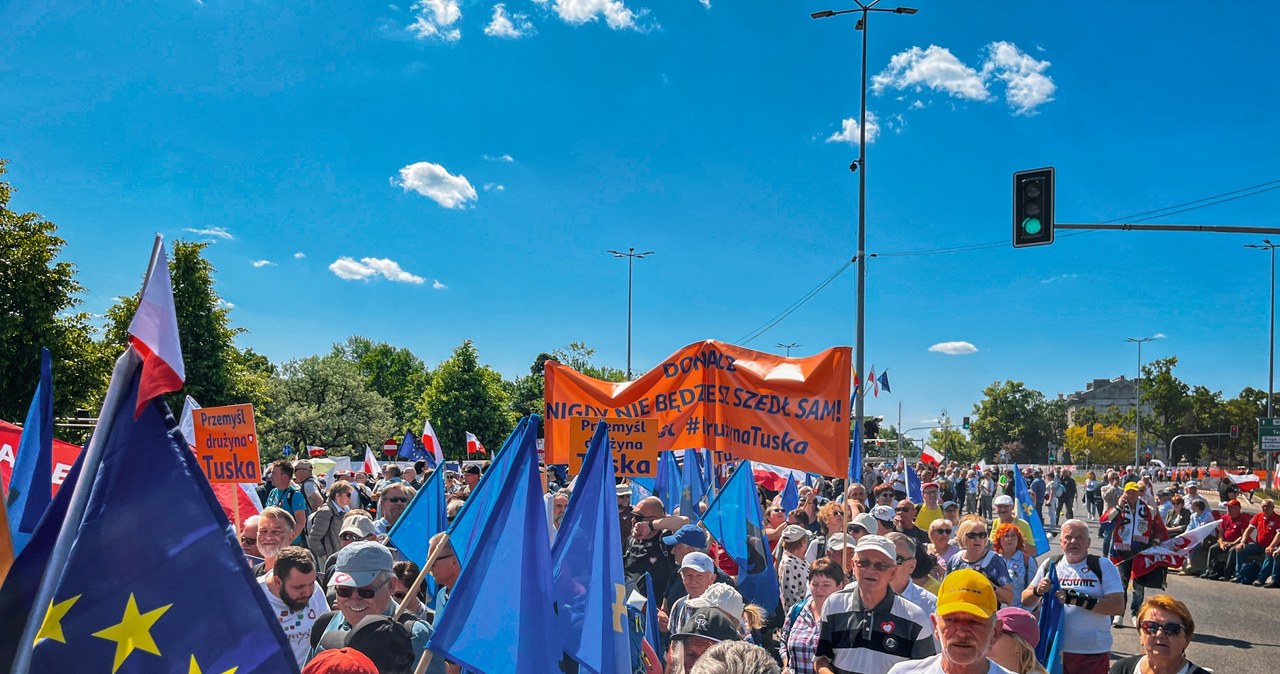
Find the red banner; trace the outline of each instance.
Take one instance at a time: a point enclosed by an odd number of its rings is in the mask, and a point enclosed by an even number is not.
[[[593,379],[557,362],[547,361],[545,368],[547,463],[568,464],[570,417],[617,419],[657,418],[659,451],[707,448],[751,460],[831,476],[845,475],[850,449],[850,422],[851,348],[836,347],[806,358],[788,358],[709,340],[684,347],[634,382],[614,383]]]
[[[0,421],[0,480],[7,492],[22,432],[21,428],[8,422]],[[81,447],[55,438],[53,442],[53,466],[51,491],[55,494],[81,451]]]

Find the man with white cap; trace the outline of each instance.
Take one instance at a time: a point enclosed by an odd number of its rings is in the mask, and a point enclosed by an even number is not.
[[[896,512],[894,507],[890,505],[877,505],[870,510],[870,514],[877,522],[877,529],[870,533],[882,536],[894,530],[893,522],[896,516]]]
[[[930,616],[933,634],[941,645],[938,654],[926,659],[899,663],[887,671],[893,674],[1010,674],[1007,670],[989,659],[988,653],[996,634],[998,603],[991,582],[981,573],[967,568],[950,573],[942,583],[936,609]]]
[[[660,627],[664,623],[668,625],[681,626],[690,618],[693,610],[687,606],[687,601],[700,597],[716,580],[715,566],[712,559],[705,553],[696,551],[685,554],[679,568],[679,574],[687,591],[686,595],[676,600],[668,613],[659,612]]]
[[[925,612],[896,594],[889,585],[898,567],[896,546],[884,536],[868,535],[860,539],[854,551],[854,574],[858,584],[829,596],[824,606],[814,664],[817,674],[848,674],[885,671],[899,662],[926,658],[935,654],[930,622]]]

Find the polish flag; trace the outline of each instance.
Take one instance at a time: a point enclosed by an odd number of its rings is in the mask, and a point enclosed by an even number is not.
[[[921,458],[922,462],[938,466],[944,457],[931,447],[925,446],[923,450]]]
[[[308,452],[308,456],[313,458],[326,456],[326,449],[316,446],[305,446]]]
[[[1253,473],[1249,473],[1242,475],[1229,474],[1225,474],[1241,492],[1249,493],[1261,487],[1260,479]]]
[[[157,233],[150,263],[141,293],[137,309],[128,329],[130,345],[142,356],[143,366],[135,413],[139,415],[145,402],[162,394],[181,390],[185,376],[170,274],[162,236]]]
[[[376,477],[381,475],[381,468],[375,457],[371,448],[366,445],[366,450],[362,470],[371,477]]]
[[[465,432],[466,439],[467,451],[468,455],[477,453],[482,454],[487,454],[487,451],[477,437],[470,432]]]
[[[1198,527],[1155,546],[1143,550],[1134,557],[1132,572],[1134,578],[1140,577],[1159,567],[1178,568],[1184,564],[1194,548],[1215,532],[1222,520],[1217,520]]]
[[[429,419],[424,421],[424,429],[421,438],[424,449],[432,455],[436,466],[442,465],[444,461],[442,447],[430,422]]]
[[[807,478],[807,474],[803,471],[776,466],[760,462],[752,462],[751,466],[755,482],[769,491],[782,491],[786,486],[788,476],[793,476],[798,484],[802,484]]]

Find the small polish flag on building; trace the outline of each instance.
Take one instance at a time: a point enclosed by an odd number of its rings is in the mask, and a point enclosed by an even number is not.
[[[424,421],[424,429],[421,438],[423,447],[428,454],[430,454],[434,462],[434,466],[442,465],[444,461],[441,445],[437,437],[433,427],[428,419]]]
[[[921,458],[922,462],[939,466],[944,457],[933,448],[926,445],[923,450]]]
[[[487,451],[477,437],[472,432],[466,432],[465,435],[468,454],[487,454]]]

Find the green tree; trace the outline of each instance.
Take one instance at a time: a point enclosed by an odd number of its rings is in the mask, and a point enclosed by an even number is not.
[[[378,443],[393,430],[390,402],[370,389],[356,365],[338,355],[331,354],[289,361],[280,368],[279,375],[270,381],[267,420],[258,424],[262,439],[261,450],[264,458],[279,456],[285,442],[300,450],[309,444],[324,447],[330,455],[363,456],[364,445]]]
[[[189,395],[205,406],[251,403],[260,412],[268,398],[268,382],[271,368],[264,356],[251,352],[242,352],[235,346],[235,338],[247,330],[230,325],[230,309],[221,299],[214,286],[214,267],[201,253],[209,244],[174,241],[169,265],[186,377],[183,390],[170,398],[171,408],[181,409],[182,395]],[[108,325],[104,335],[107,349],[123,349],[127,344],[127,330],[137,308],[138,299],[136,295],[120,298],[107,312]]]
[[[1049,440],[1052,436],[1046,420],[1045,399],[1041,392],[1027,388],[1023,382],[1008,380],[1004,382],[994,382],[983,390],[983,400],[974,406],[970,430],[972,439],[986,461],[998,460],[1001,449],[1006,451],[1010,462],[1041,463],[1046,461]]]
[[[1175,376],[1172,371],[1178,363],[1176,355],[1167,358],[1155,360],[1143,366],[1142,400],[1151,406],[1150,418],[1144,415],[1142,426],[1143,444],[1157,444],[1152,440],[1157,438],[1166,441],[1185,429],[1183,425],[1190,410],[1188,395],[1190,387]]]
[[[964,464],[976,463],[982,456],[978,446],[965,435],[962,430],[954,427],[936,428],[930,431],[928,445],[940,452],[948,459],[958,461]]]
[[[1088,463],[1095,465],[1126,465],[1132,463],[1134,448],[1134,433],[1118,425],[1109,425],[1094,423],[1092,437],[1089,434],[1087,425],[1075,426],[1065,429],[1065,446],[1076,464]]]
[[[538,355],[530,367],[529,374],[518,378],[509,384],[508,390],[512,403],[512,410],[515,416],[522,417],[531,414],[545,414],[545,387],[544,370],[546,362],[556,358],[551,354],[544,352]]]
[[[1182,426],[1182,432],[1201,433],[1222,432],[1228,425],[1226,421],[1226,410],[1221,392],[1212,391],[1201,385],[1197,385],[1192,388],[1187,400],[1187,409]],[[1197,464],[1206,445],[1203,438],[1189,438],[1180,441],[1170,448],[1170,461],[1175,464],[1181,461]],[[1170,436],[1170,443],[1174,436]]]
[[[430,419],[443,447],[446,457],[456,459],[465,458],[465,432],[473,432],[489,450],[497,450],[513,429],[516,421],[509,394],[500,374],[488,366],[480,364],[477,350],[469,339],[455,349],[451,357],[440,364],[433,373],[432,381],[422,396],[419,409],[422,416]]]
[[[400,435],[406,430],[420,430],[424,424],[417,405],[430,382],[430,374],[424,362],[406,348],[398,348],[384,342],[375,342],[368,338],[356,335],[349,337],[345,343],[333,345],[333,353],[355,364],[370,388],[391,402],[395,435]]]
[[[66,241],[56,235],[57,226],[34,212],[18,213],[8,207],[14,189],[7,181],[0,181],[0,359],[0,418],[20,422],[24,420],[39,377],[40,348],[49,347],[53,361],[55,415],[70,415],[78,407],[96,409],[105,390],[114,355],[103,351],[95,341],[88,313],[75,310],[83,302],[77,295],[83,291],[73,263],[58,260]],[[6,172],[6,162],[0,159],[0,177]]]

